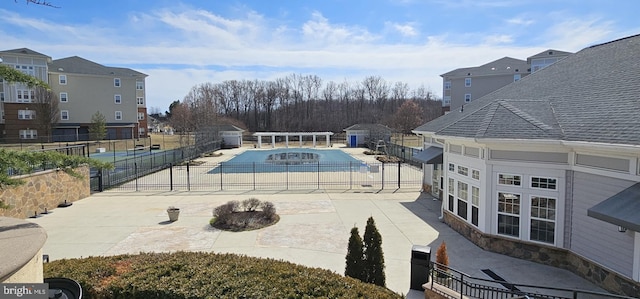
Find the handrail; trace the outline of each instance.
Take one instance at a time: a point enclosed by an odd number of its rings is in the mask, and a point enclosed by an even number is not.
[[[517,283],[497,280],[474,277],[445,265],[430,261],[429,277],[431,281],[431,289],[434,283],[448,288],[460,294],[461,299],[465,296],[470,296],[476,298],[513,298],[514,295],[523,298],[562,299],[579,299],[581,295],[600,298],[623,299],[638,299],[633,297],[586,290],[561,288]],[[536,292],[519,290],[521,288],[534,289]],[[503,287],[497,287],[494,285],[500,285]],[[559,293],[566,294],[561,296]]]

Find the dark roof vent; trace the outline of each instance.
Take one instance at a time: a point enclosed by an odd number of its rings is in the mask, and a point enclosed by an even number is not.
[[[519,72],[519,69],[515,69],[515,72]]]
[[[553,55],[553,51],[549,51],[548,53],[549,55]]]
[[[460,112],[464,112],[464,105],[462,105],[460,109]]]
[[[470,76],[471,74],[472,73],[467,73],[467,76]]]

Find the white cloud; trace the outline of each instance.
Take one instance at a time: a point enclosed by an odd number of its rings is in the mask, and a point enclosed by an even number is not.
[[[392,22],[385,22],[385,26],[400,34],[405,37],[415,37],[419,35],[419,31],[413,23],[407,23],[403,24]]]
[[[533,24],[536,22],[532,19],[528,19],[524,17],[517,17],[506,20],[506,21],[508,24],[524,26],[528,26]]]
[[[501,35],[489,35],[484,38],[484,43],[487,44],[493,45],[504,44],[508,44],[513,42],[514,40],[512,36],[510,35],[503,34]]]
[[[577,51],[587,46],[610,39],[613,32],[613,24],[607,21],[603,21],[595,17],[589,18],[566,18],[561,22],[552,24],[543,35],[549,45],[553,45],[560,50]]]
[[[330,23],[328,19],[324,17],[321,13],[316,11],[312,13],[312,16],[310,20],[303,24],[301,30],[305,41],[317,46],[326,46],[342,44],[366,43],[371,42],[378,38],[365,29],[361,28],[336,25]]]

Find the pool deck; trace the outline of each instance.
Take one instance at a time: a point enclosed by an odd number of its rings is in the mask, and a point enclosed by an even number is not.
[[[345,259],[350,229],[356,225],[363,234],[367,218],[373,217],[381,234],[385,260],[387,287],[410,298],[425,298],[420,291],[409,290],[411,270],[411,250],[413,245],[426,245],[432,248],[432,260],[435,260],[435,250],[443,241],[447,243],[450,266],[474,277],[489,278],[481,269],[490,269],[510,282],[517,283],[601,291],[601,289],[568,271],[482,250],[463,237],[439,220],[441,202],[426,194],[414,191],[408,192],[383,191],[373,192],[351,190],[342,192],[302,191],[254,192],[121,192],[109,191],[96,194],[74,203],[71,207],[54,209],[51,214],[28,220],[42,226],[49,235],[43,250],[51,260],[145,252],[197,251],[239,254],[290,261],[307,266],[328,269],[340,274],[344,273]],[[208,224],[213,208],[231,200],[241,201],[251,197],[274,203],[281,220],[277,224],[260,230],[234,233],[214,229]],[[247,149],[224,150],[223,156],[202,158],[212,162],[221,162]],[[169,223],[166,211],[167,206],[175,206],[181,209],[180,219]],[[362,154],[363,149],[341,148],[363,161],[375,161],[375,157]]]

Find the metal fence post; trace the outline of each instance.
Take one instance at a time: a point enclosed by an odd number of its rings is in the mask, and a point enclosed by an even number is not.
[[[173,163],[169,163],[169,173],[170,187],[170,191],[173,191]]]
[[[187,181],[187,191],[190,191],[190,164],[188,161],[186,164]]]
[[[382,170],[381,175],[382,185],[381,190],[384,190],[384,179],[385,175],[384,177],[385,169],[385,164],[384,162],[380,163],[382,164],[381,168]]]
[[[255,163],[257,162],[253,162],[253,190],[256,190],[256,167]]]
[[[222,192],[223,188],[223,165],[225,165],[221,162],[219,163],[220,173],[220,189]]]
[[[320,187],[320,163],[318,160],[317,165],[317,188],[319,191]]]
[[[103,184],[102,169],[99,169],[97,173],[98,179],[98,190],[99,192],[103,192],[104,188],[103,189]]]
[[[401,187],[401,163],[402,162],[398,161],[398,184],[397,186],[399,190]]]
[[[350,181],[349,189],[353,189],[353,177],[352,179],[353,173],[353,162],[350,161],[349,163],[349,167]]]
[[[135,180],[135,191],[139,191],[138,188],[138,173],[137,162],[134,162],[134,166]]]

